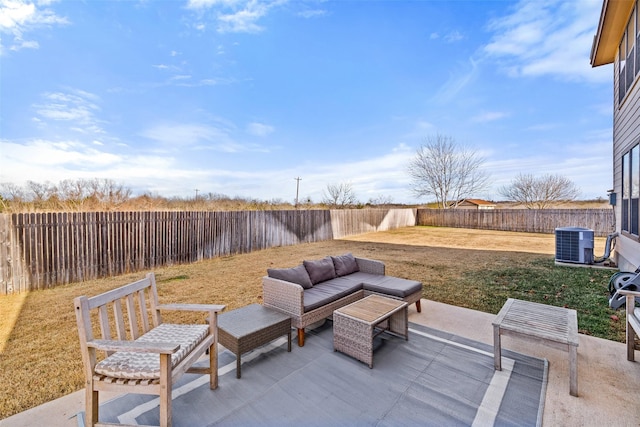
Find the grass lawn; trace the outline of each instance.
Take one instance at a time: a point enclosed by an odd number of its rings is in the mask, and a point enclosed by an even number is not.
[[[554,265],[555,237],[551,235],[429,227],[412,227],[385,232],[365,234],[339,240],[268,249],[262,251],[158,269],[156,273],[161,303],[186,302],[225,304],[228,310],[262,301],[261,278],[269,267],[281,268],[298,265],[305,259],[313,259],[350,252],[357,256],[381,260],[387,265],[387,274],[422,281],[424,285],[423,298],[496,314],[509,296],[578,310],[579,332],[617,341],[624,341],[624,313],[608,309],[607,284],[614,271],[585,268],[558,267]],[[73,298],[81,294],[92,296],[144,277],[145,271],[132,274],[68,285],[22,295],[0,296],[0,419],[25,410],[83,388],[84,383],[73,304]],[[198,320],[179,313],[172,317],[164,315],[166,321]],[[596,239],[595,255],[604,254],[604,239]]]

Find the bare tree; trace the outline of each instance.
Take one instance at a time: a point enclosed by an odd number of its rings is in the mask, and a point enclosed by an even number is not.
[[[0,185],[0,194],[4,200],[15,202],[20,202],[24,201],[26,197],[24,189],[18,185],[10,182],[2,182]]]
[[[549,207],[554,203],[574,200],[579,196],[580,192],[574,183],[568,178],[558,174],[547,174],[540,177],[536,177],[531,174],[518,174],[510,185],[502,187],[499,191],[502,196],[509,200],[523,203],[528,209],[544,209]]]
[[[86,180],[80,179],[75,180],[69,179],[59,181],[58,190],[58,196],[61,206],[65,209],[79,211],[83,210],[90,195],[90,190]]]
[[[357,200],[351,183],[341,183],[337,184],[328,184],[326,190],[323,191],[323,198],[322,203],[328,205],[333,208],[347,208],[357,203]]]
[[[18,208],[18,209],[22,209],[25,201],[25,194],[23,189],[19,186],[13,183],[9,182],[0,182],[0,199],[2,211],[6,211],[10,206],[14,206]]]
[[[104,179],[94,178],[83,182],[88,187],[89,193],[89,197],[95,198],[103,208],[109,208],[113,209],[118,207],[131,198],[132,190],[110,179]]]
[[[381,195],[379,196],[374,198],[370,198],[368,204],[369,205],[376,206],[380,206],[389,205],[393,204],[393,197],[389,195]]]
[[[41,208],[46,208],[45,203],[55,197],[58,192],[58,190],[54,184],[48,181],[46,181],[43,183],[32,181],[27,181],[27,188],[31,194],[31,200],[33,203],[33,205],[36,209]]]
[[[412,190],[417,197],[434,196],[438,204],[442,208],[456,207],[462,199],[472,197],[487,187],[490,176],[482,169],[485,160],[474,150],[459,144],[451,137],[438,134],[432,137],[428,137],[425,144],[418,149],[414,158],[409,162],[408,173],[412,181]]]

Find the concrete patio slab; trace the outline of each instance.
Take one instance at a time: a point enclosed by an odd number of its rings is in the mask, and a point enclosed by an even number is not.
[[[578,383],[579,397],[572,397],[569,393],[569,377],[567,352],[533,343],[525,339],[503,337],[502,348],[549,360],[549,373],[543,421],[544,426],[640,426],[640,406],[637,402],[640,385],[640,363],[626,361],[626,348],[624,344],[580,334],[578,353]],[[409,312],[409,321],[492,345],[493,335],[492,323],[495,315],[426,300],[422,300],[422,313],[417,313],[414,305]],[[0,427],[27,427],[45,425],[52,427],[70,427],[79,425],[74,415],[83,410],[84,391],[79,391],[0,421]],[[113,397],[105,394],[101,400],[106,401]]]

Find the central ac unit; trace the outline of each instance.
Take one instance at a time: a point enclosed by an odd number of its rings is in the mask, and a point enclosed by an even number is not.
[[[556,261],[585,264],[593,264],[594,260],[593,250],[594,246],[594,231],[590,229],[578,227],[563,227],[555,229],[556,245],[556,253],[555,257]]]

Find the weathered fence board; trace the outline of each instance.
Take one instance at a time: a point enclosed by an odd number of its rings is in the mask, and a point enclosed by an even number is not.
[[[335,239],[352,235],[417,225],[425,225],[545,233],[553,233],[556,227],[577,226],[593,229],[597,236],[604,236],[614,230],[613,210],[490,210],[486,211],[413,209],[365,209],[361,210],[255,211],[216,212],[97,212],[0,215],[0,295],[53,287],[59,285],[182,263],[281,246]]]
[[[546,209],[540,210],[530,209],[505,209],[483,210],[449,209],[445,210],[431,209],[418,209],[417,216],[417,225],[509,231],[541,233],[554,233],[555,228],[571,226],[593,229],[596,236],[605,236],[615,231],[615,221],[613,209]]]
[[[0,295],[49,288],[59,285],[143,270],[168,265],[193,262],[204,259],[275,247],[333,239],[360,233],[416,225],[416,209],[368,209],[364,210],[254,211],[217,212],[101,212],[22,214],[0,215]]]

